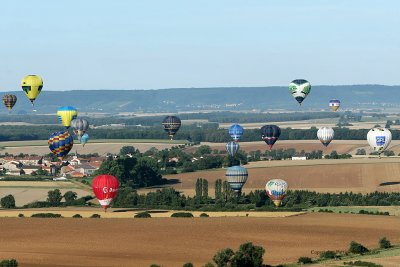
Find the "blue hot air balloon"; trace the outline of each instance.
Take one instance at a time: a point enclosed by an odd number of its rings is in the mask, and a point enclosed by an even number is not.
[[[80,142],[84,148],[85,144],[89,141],[89,136],[86,132],[85,135],[84,133],[80,139]]]
[[[233,124],[229,129],[229,134],[235,142],[238,142],[244,133],[244,131],[243,127],[238,124]]]
[[[230,186],[232,190],[239,194],[240,194],[243,186],[246,182],[248,177],[248,174],[247,169],[240,166],[232,166],[227,169],[226,174],[226,179]]]
[[[230,154],[233,158],[238,151],[239,151],[240,147],[239,143],[233,142],[228,142],[226,145],[226,149],[229,154]]]

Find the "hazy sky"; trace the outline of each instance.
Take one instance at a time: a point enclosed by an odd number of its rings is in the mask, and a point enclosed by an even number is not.
[[[196,1],[180,0],[136,0],[77,0],[73,1],[37,0],[3,0],[0,10],[0,90],[17,90],[22,77],[27,74],[38,74],[43,77],[46,90],[90,89],[141,89],[183,87],[245,86],[287,85],[294,78],[306,78],[313,84],[400,84],[400,1],[298,0],[249,0],[200,0]]]

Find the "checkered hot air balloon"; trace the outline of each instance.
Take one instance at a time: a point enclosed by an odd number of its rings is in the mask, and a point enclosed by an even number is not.
[[[120,184],[117,178],[111,175],[104,174],[98,176],[93,179],[92,183],[92,187],[93,191],[97,198],[100,204],[104,209],[104,211],[106,211],[108,207],[116,196],[120,186]]]
[[[238,142],[241,138],[244,133],[244,131],[243,127],[238,124],[233,124],[229,129],[229,134],[233,140],[233,141]]]
[[[15,95],[11,94],[7,94],[5,95],[4,95],[2,99],[4,104],[7,108],[9,111],[10,112],[13,107],[16,103],[17,101],[17,97]]]
[[[228,142],[226,145],[226,149],[229,154],[230,154],[233,158],[238,151],[239,151],[240,147],[239,143],[235,142]]]
[[[51,135],[48,141],[49,148],[54,155],[57,156],[60,161],[62,161],[67,154],[69,153],[73,146],[73,137],[67,132],[69,131],[59,131],[61,132],[56,132]]]

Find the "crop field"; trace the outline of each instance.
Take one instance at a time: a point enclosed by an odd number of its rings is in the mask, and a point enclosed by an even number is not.
[[[300,256],[319,257],[315,252],[327,250],[347,250],[350,242],[355,240],[371,248],[376,248],[379,239],[385,236],[394,243],[400,243],[400,221],[397,217],[342,214],[314,214],[277,218],[227,217],[223,218],[161,218],[139,219],[77,219],[69,218],[51,219],[29,218],[0,218],[2,240],[8,241],[0,243],[0,258],[16,258],[22,266],[149,266],[154,263],[164,266],[181,266],[186,262],[191,262],[197,267],[211,261],[213,256],[218,250],[229,247],[236,250],[243,242],[252,242],[265,248],[264,264],[274,264],[295,262]]]
[[[400,166],[398,158],[380,159],[373,158],[369,159],[326,160],[290,161],[265,161],[252,163],[244,167],[248,168],[249,177],[243,189],[244,193],[253,190],[263,190],[266,182],[271,179],[281,178],[287,181],[289,185],[290,189],[309,190],[313,191],[334,193],[345,192],[356,192],[365,193],[377,191],[394,192],[400,191]],[[226,169],[212,170],[178,174],[165,176],[168,178],[176,179],[180,182],[171,186],[187,195],[193,196],[195,192],[195,185],[197,178],[203,178],[208,180],[209,184],[209,195],[214,196],[214,184],[217,179],[225,179],[225,175]],[[158,188],[142,189],[140,192],[152,191]]]

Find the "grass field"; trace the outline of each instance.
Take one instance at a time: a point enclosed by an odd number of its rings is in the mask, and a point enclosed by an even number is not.
[[[22,266],[148,266],[153,263],[165,266],[181,266],[186,262],[191,262],[196,266],[201,266],[210,261],[218,250],[229,247],[236,250],[241,243],[248,242],[263,246],[266,250],[264,264],[275,264],[295,262],[301,256],[318,257],[311,251],[336,250],[347,250],[349,243],[354,240],[363,244],[370,248],[376,248],[379,239],[385,236],[395,244],[400,242],[400,220],[395,217],[341,214],[308,214],[304,215],[278,218],[229,217],[225,218],[161,218],[139,219],[80,219],[0,218],[2,240],[8,241],[0,243],[0,258],[16,258]]]

